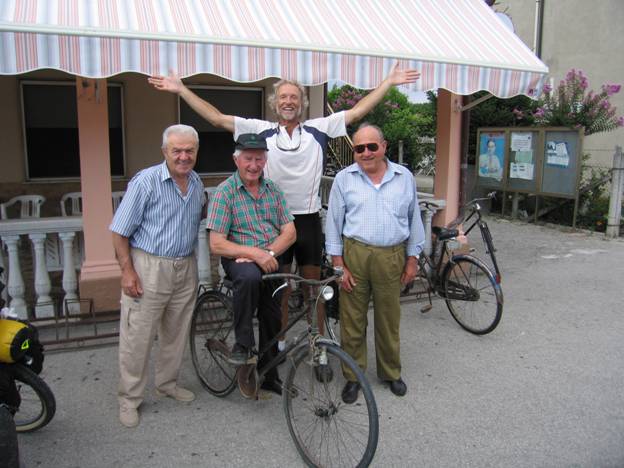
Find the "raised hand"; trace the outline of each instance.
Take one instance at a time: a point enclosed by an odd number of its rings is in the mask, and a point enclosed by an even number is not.
[[[421,75],[419,71],[414,69],[399,69],[399,62],[397,61],[395,65],[391,71],[388,75],[386,79],[394,86],[399,85],[413,83],[419,79]]]
[[[181,93],[184,88],[184,85],[178,75],[171,70],[168,76],[164,76],[156,75],[148,78],[148,83],[158,90],[162,91],[166,91],[178,94]]]

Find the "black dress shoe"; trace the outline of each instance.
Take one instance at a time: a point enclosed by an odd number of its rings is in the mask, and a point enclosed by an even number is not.
[[[359,382],[354,382],[348,381],[342,391],[342,399],[345,403],[350,404],[354,403],[357,399],[360,388]]]
[[[266,380],[262,383],[260,388],[267,391],[274,393],[281,396],[282,394],[282,381],[278,378],[279,379],[271,380]]]
[[[405,395],[407,391],[407,387],[405,383],[400,376],[397,380],[390,381],[386,381],[389,383],[390,389],[394,395],[399,396],[403,396]]]

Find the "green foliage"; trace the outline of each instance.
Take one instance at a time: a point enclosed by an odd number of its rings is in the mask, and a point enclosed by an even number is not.
[[[609,195],[605,181],[609,178],[607,169],[591,167],[587,165],[590,155],[586,153],[582,155],[582,179],[581,186],[579,190],[579,210],[577,216],[577,226],[582,228],[589,229],[593,231],[604,232],[607,224],[609,205]],[[571,199],[570,201],[544,217],[546,221],[563,224],[571,224],[573,217],[574,203]],[[544,198],[541,203],[544,206],[561,204],[561,199],[549,198]]]
[[[382,130],[388,144],[387,156],[397,162],[399,150],[399,141],[403,140],[403,147],[404,161],[413,169],[423,156],[435,151],[434,145],[419,143],[420,137],[434,137],[436,129],[436,111],[435,104],[430,103],[416,104],[411,103],[407,97],[396,88],[391,88],[378,105],[365,117],[364,121],[379,126]],[[328,101],[335,111],[346,110],[350,109],[369,92],[346,85],[340,88],[334,87],[328,94]],[[361,122],[348,128],[349,134],[353,134]]]

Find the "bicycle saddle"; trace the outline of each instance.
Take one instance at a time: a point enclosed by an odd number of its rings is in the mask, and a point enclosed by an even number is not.
[[[445,240],[456,237],[460,234],[458,229],[449,229],[437,226],[433,226],[435,227],[432,227],[432,231],[436,236],[438,240]]]

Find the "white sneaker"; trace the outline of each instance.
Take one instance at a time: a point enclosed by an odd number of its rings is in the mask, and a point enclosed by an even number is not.
[[[284,350],[286,345],[286,341],[284,340],[279,340],[278,343],[278,351],[280,352]]]

